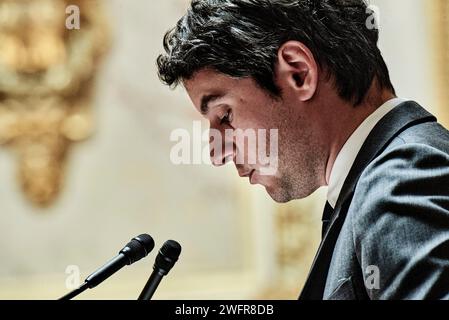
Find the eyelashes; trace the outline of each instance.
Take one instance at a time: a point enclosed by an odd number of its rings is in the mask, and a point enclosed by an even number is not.
[[[232,121],[232,111],[230,110],[228,110],[224,116],[220,119],[220,124],[222,125],[226,124],[230,124]]]

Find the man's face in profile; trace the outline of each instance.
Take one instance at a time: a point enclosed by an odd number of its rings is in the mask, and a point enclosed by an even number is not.
[[[316,153],[319,148],[314,147],[313,125],[307,121],[307,110],[301,107],[293,97],[289,97],[288,94],[275,98],[257,85],[251,78],[235,78],[205,68],[183,82],[196,109],[210,122],[210,132],[220,133],[221,139],[211,134],[211,160],[214,165],[222,165],[229,161],[233,161],[241,177],[248,177],[251,184],[259,184],[265,187],[270,196],[277,202],[287,202],[293,199],[302,198],[309,195],[316,189],[315,182],[317,178],[317,160]],[[251,131],[257,136],[260,131],[266,138],[266,144],[257,139],[257,144],[249,143],[248,135]],[[263,163],[258,155],[255,162],[251,156],[260,152],[269,154],[270,163]],[[245,139],[239,139],[237,133],[231,136],[225,132],[245,132]],[[277,132],[276,140],[269,132]]]
[[[229,0],[223,1],[195,0],[173,29],[165,34],[163,42],[165,53],[158,56],[157,61],[159,78],[166,84],[174,88],[180,83],[184,84],[195,106],[210,122],[212,142],[217,131],[223,133],[227,130],[252,130],[257,135],[260,130],[267,130],[266,135],[270,138],[270,130],[278,130],[277,158],[276,173],[262,175],[266,165],[263,161],[250,161],[252,150],[260,151],[260,144],[246,148],[243,143],[229,138],[212,145],[212,161],[218,165],[232,159],[235,163],[240,175],[250,177],[251,183],[263,185],[275,201],[283,202],[306,197],[328,182],[328,168],[341,140],[346,137],[334,137],[339,134],[332,126],[335,122],[333,114],[342,115],[339,107],[360,106],[374,82],[378,82],[378,89],[394,91],[385,62],[377,45],[379,34],[376,28],[367,28],[366,22],[371,18],[365,0],[320,2],[316,1],[303,1]],[[351,123],[351,114],[340,122]],[[227,147],[232,152],[219,152]],[[266,143],[273,145],[272,139]],[[239,156],[247,161],[239,161]]]

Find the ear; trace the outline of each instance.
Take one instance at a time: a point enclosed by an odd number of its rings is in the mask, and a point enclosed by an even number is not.
[[[276,64],[275,73],[277,83],[283,92],[293,91],[296,96],[302,101],[308,101],[315,95],[318,83],[318,66],[312,53],[303,43],[296,41],[288,41],[282,45],[278,51],[278,63]]]

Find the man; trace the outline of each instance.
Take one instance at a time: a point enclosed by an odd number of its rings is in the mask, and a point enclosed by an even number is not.
[[[415,102],[398,99],[390,79],[387,67],[377,46],[378,31],[368,23],[371,13],[363,0],[200,0],[192,2],[191,7],[175,28],[167,33],[164,40],[166,53],[158,57],[159,76],[167,85],[183,84],[196,108],[209,120],[211,129],[221,132],[240,129],[279,129],[277,173],[270,175],[261,175],[262,163],[236,163],[240,176],[249,176],[251,183],[263,185],[274,200],[282,203],[306,197],[322,186],[329,186],[328,198],[323,217],[323,239],[300,299],[449,299],[449,132],[437,123],[435,118]],[[247,149],[235,142],[224,139],[223,145],[234,145],[225,152],[217,152],[217,145],[212,148],[211,157],[214,165],[220,165],[243,154],[245,160]]]

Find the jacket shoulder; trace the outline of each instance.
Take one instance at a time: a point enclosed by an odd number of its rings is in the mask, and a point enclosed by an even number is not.
[[[432,283],[433,280],[446,275],[448,269],[449,252],[449,152],[448,143],[437,138],[420,140],[416,134],[412,136],[406,134],[398,137],[364,170],[356,186],[353,199],[348,214],[351,218],[354,243],[357,257],[364,268],[371,265],[378,266],[382,274],[381,289],[369,292],[371,298],[388,299],[443,298],[443,281]],[[432,267],[432,262],[443,258],[446,262],[437,268]],[[423,271],[429,273],[429,277],[423,277],[418,274]],[[447,134],[438,129],[443,137]],[[408,288],[411,284],[416,288]],[[424,288],[433,288],[430,291]]]

